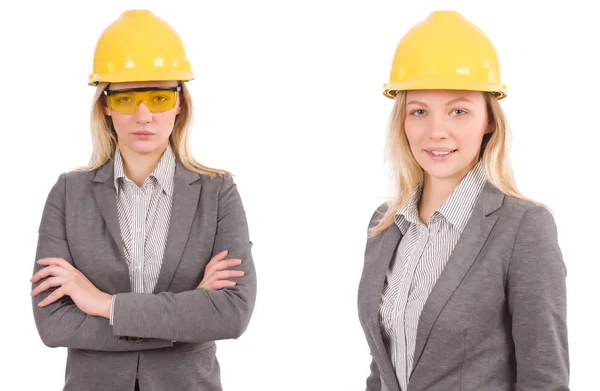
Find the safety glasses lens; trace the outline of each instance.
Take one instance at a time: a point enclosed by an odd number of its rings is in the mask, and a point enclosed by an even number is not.
[[[134,114],[143,101],[150,112],[155,113],[165,112],[174,108],[176,103],[176,91],[170,90],[158,90],[138,91],[131,91],[109,92],[107,98],[107,102],[110,109],[116,112],[126,114]]]

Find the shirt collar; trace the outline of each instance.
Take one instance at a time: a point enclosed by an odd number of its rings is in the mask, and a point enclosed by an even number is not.
[[[421,197],[422,191],[422,186],[418,186],[409,198],[407,202],[403,207],[399,208],[395,215],[395,220],[402,233],[405,234],[407,229],[410,224],[421,224],[418,208],[418,203]]]
[[[439,213],[443,215],[452,225],[462,232],[467,223],[477,199],[487,180],[483,165],[480,160],[467,175],[462,179],[460,183],[450,196],[438,209]]]
[[[164,191],[171,196],[173,195],[174,181],[174,177],[176,162],[175,157],[169,144],[163,154],[156,168],[149,176],[155,178]],[[118,147],[117,146],[114,156],[114,185],[118,195],[119,189],[119,179],[123,180],[128,179],[125,174],[122,156]]]
[[[477,199],[487,180],[483,165],[480,160],[461,181],[449,197],[436,211],[439,213],[461,232],[466,225]],[[413,193],[406,204],[396,212],[395,221],[404,234],[410,223],[418,224],[421,223],[418,210],[418,203],[421,197],[422,191],[422,186],[419,186]]]

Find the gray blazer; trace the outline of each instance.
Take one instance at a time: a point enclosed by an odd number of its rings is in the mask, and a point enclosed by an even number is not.
[[[170,227],[162,267],[154,294],[132,293],[118,221],[113,174],[113,161],[92,172],[73,172],[61,174],[48,196],[40,225],[36,259],[47,257],[61,257],[73,264],[100,290],[110,294],[122,293],[115,302],[113,327],[106,318],[89,316],[78,309],[70,298],[66,297],[44,308],[36,305],[52,291],[47,291],[33,298],[33,312],[40,337],[47,346],[68,348],[64,391],[133,391],[137,373],[142,391],[177,390],[221,391],[219,363],[216,358],[215,340],[237,338],[245,331],[254,308],[256,292],[256,278],[245,212],[234,181],[228,176],[211,179],[188,170],[178,160],[174,180],[174,194]],[[235,287],[214,291],[195,289],[203,277],[205,266],[212,257],[223,250],[229,250],[229,258],[241,258],[242,264],[237,269],[246,272]],[[41,269],[36,263],[34,273]],[[125,337],[138,337],[137,341]]]
[[[557,241],[557,230],[553,217],[547,209],[513,197],[506,196],[488,182],[484,187],[471,216],[446,266],[429,296],[419,320],[414,364],[407,391],[539,391],[543,390],[568,391],[569,365],[566,314],[566,270]],[[395,224],[377,236],[367,240],[364,267],[358,291],[358,306],[359,316],[371,353],[372,361],[365,388],[369,391],[396,391],[400,390],[382,335],[379,320],[379,309],[386,272],[401,238],[401,232]],[[386,209],[385,203],[372,216],[370,227],[374,226]]]

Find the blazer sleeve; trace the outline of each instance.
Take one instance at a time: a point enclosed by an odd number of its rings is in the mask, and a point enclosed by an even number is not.
[[[370,373],[366,380],[366,391],[381,391],[382,386],[380,374],[378,366],[373,357],[372,352],[371,354],[372,360],[370,366]],[[376,226],[380,219],[385,213],[387,209],[387,203],[383,203],[376,209],[371,218],[368,225],[367,234],[372,228]],[[367,246],[366,244],[365,254],[369,251],[369,247],[373,245],[373,240],[367,240]],[[367,331],[365,329],[365,334]],[[359,310],[360,312],[360,305]]]
[[[134,351],[159,348],[172,346],[172,342],[164,340],[148,340],[137,343],[121,340],[114,335],[108,319],[101,317],[90,316],[81,311],[68,296],[42,308],[37,304],[57,288],[51,288],[32,298],[34,318],[38,332],[44,344],[50,347],[63,347],[81,349],[109,351]],[[33,274],[42,269],[36,260],[49,257],[63,258],[73,265],[66,234],[65,212],[66,198],[66,174],[62,173],[47,198],[39,228],[35,263]],[[32,285],[32,289],[40,283],[46,279]]]
[[[374,359],[372,359],[370,367],[370,374],[366,381],[366,391],[381,391],[381,380],[379,370],[377,365]]]
[[[518,230],[509,268],[507,282],[507,289],[509,309],[512,316],[512,330],[515,347],[517,370],[517,383],[514,391],[554,390],[569,391],[569,361],[566,316],[566,270],[557,241],[557,230],[553,217],[547,209],[538,205],[525,212]]]
[[[178,293],[162,292],[156,294],[120,293],[115,297],[114,308],[113,331],[115,335],[133,335],[144,338],[167,339],[182,342],[201,342],[239,338],[247,328],[254,306],[256,294],[256,280],[255,269],[251,253],[252,242],[250,241],[245,211],[236,185],[230,176],[223,176],[223,183],[219,192],[216,234],[211,256],[228,249],[228,257],[242,260],[241,265],[232,269],[245,271],[244,277],[236,278],[236,286],[219,290],[197,289]]]

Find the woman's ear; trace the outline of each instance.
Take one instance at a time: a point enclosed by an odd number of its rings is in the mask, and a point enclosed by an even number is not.
[[[105,96],[101,96],[100,99],[103,109],[105,115],[110,117],[112,114],[112,112],[108,106],[107,101]]]
[[[484,134],[488,134],[493,132],[496,128],[496,126],[495,122],[492,117],[488,122],[488,124],[484,133]]]
[[[185,105],[185,101],[186,100],[182,99],[183,95],[182,92],[178,92],[177,105],[176,110],[176,114],[179,115]]]
[[[488,122],[487,126],[485,130],[484,134],[488,134],[493,132],[496,129],[496,125],[491,104],[491,101],[495,99],[494,95],[491,93],[484,93],[485,98],[486,102],[486,110]]]

